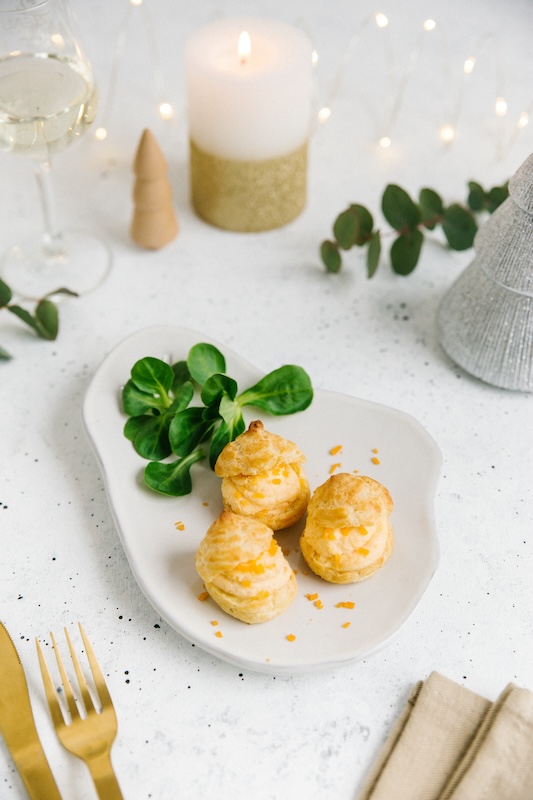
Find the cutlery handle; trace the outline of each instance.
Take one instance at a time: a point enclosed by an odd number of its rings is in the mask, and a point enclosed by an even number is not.
[[[123,800],[123,796],[113,769],[109,751],[107,751],[87,762],[98,796],[102,800]]]

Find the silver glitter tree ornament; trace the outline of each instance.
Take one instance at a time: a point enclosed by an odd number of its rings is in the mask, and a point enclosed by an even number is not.
[[[492,385],[511,390],[533,392],[533,154],[516,171],[509,184],[509,196],[496,210],[476,235],[474,246],[477,255],[444,296],[437,313],[437,326],[440,343],[451,359],[470,374]]]

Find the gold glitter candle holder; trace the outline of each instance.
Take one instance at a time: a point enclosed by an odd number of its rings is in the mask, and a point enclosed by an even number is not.
[[[297,217],[305,207],[307,184],[307,141],[296,150],[284,156],[261,160],[238,160],[220,157],[204,151],[191,140],[190,145],[190,171],[192,202],[195,210],[202,219],[216,227],[237,232],[255,232],[271,230],[283,226]]]

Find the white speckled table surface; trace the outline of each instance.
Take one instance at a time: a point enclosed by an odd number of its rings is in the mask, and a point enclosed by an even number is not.
[[[385,251],[377,276],[367,281],[360,253],[348,253],[341,274],[325,274],[317,252],[335,217],[350,201],[366,204],[380,220],[379,201],[386,183],[398,183],[414,194],[423,186],[435,187],[448,201],[465,200],[467,182],[473,178],[488,187],[507,180],[533,150],[531,129],[515,130],[516,119],[532,102],[530,35],[533,13],[529,0],[426,3],[416,0],[401,10],[394,4],[307,2],[213,2],[177,7],[169,0],[145,1],[143,10],[130,14],[104,143],[90,135],[56,159],[55,178],[62,220],[100,230],[113,247],[114,263],[109,279],[90,295],[60,303],[60,334],[55,342],[39,341],[13,316],[1,313],[0,342],[14,357],[0,366],[0,617],[12,634],[26,672],[39,732],[64,798],[87,800],[95,796],[86,768],[62,750],[51,727],[40,682],[34,640],[82,620],[107,677],[121,726],[112,756],[126,799],[218,798],[237,800],[353,800],[413,684],[435,670],[493,700],[509,681],[533,689],[532,396],[483,385],[453,364],[437,343],[435,314],[442,295],[474,255],[447,251],[436,235],[425,244],[418,268],[407,279],[392,274]],[[358,663],[312,674],[270,675],[235,667],[193,646],[158,616],[135,580],[115,528],[97,460],[82,425],[81,404],[95,370],[113,347],[135,331],[158,324],[186,326],[217,340],[266,373],[285,362],[303,365],[315,386],[400,409],[418,420],[440,446],[444,462],[434,501],[441,562],[420,604],[388,646]],[[388,152],[374,145],[390,104],[377,32],[366,27],[340,82],[329,122],[315,131],[311,141],[308,204],[301,216],[287,227],[263,234],[235,234],[212,228],[196,217],[189,204],[182,48],[187,35],[216,15],[262,14],[305,26],[319,51],[317,108],[329,94],[349,41],[367,15],[379,9],[387,13],[396,87],[414,52],[422,21],[432,14],[439,26],[417,53],[416,69],[405,84]],[[133,154],[145,126],[153,131],[167,160],[181,234],[157,253],[140,250],[129,240]],[[127,2],[72,2],[106,102]],[[2,245],[40,223],[31,163],[3,154],[0,223]],[[445,150],[434,134],[461,91],[462,61],[477,47],[479,72],[466,87],[456,142]],[[0,739],[0,796],[8,800],[27,796],[5,745]],[[154,110],[159,99],[150,37],[167,94],[180,113],[172,122],[159,121]],[[502,122],[492,113],[501,69],[509,112]]]

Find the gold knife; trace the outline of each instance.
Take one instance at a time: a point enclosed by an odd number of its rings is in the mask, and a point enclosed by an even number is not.
[[[0,621],[0,730],[23,781],[31,800],[62,800],[38,736],[30,701],[27,683],[17,651],[5,626]]]

